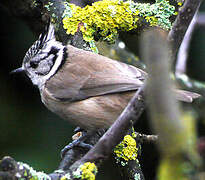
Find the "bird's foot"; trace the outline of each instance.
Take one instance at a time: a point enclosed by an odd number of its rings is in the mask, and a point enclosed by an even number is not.
[[[74,139],[73,142],[70,143],[64,147],[61,151],[61,158],[63,158],[68,150],[72,149],[74,147],[80,147],[90,150],[93,146],[84,142],[83,141],[91,134],[89,134],[86,132],[85,131],[81,132],[78,131],[72,138]]]
[[[74,133],[83,132],[85,132],[85,130],[78,126],[78,128],[77,126],[74,130]]]

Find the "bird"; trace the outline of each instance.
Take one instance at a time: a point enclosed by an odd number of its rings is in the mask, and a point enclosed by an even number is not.
[[[34,85],[38,87],[43,104],[51,111],[73,124],[87,131],[95,131],[102,128],[109,128],[121,113],[135,93],[144,83],[148,75],[146,72],[134,66],[123,63],[95,53],[77,48],[71,45],[64,45],[55,39],[55,29],[53,24],[49,23],[46,27],[44,32],[40,35],[38,40],[30,47],[25,56],[21,67],[13,71],[13,73],[24,72],[31,80]],[[176,98],[181,101],[190,102],[194,99],[199,97],[199,94],[183,90],[175,89]]]

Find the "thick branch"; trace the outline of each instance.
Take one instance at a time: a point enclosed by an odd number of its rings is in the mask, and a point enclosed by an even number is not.
[[[144,98],[142,98],[144,89],[144,85],[143,87],[139,89],[131,100],[128,105],[119,117],[111,127],[103,136],[95,146],[83,157],[78,161],[73,164],[70,168],[71,171],[75,171],[79,166],[85,162],[89,161],[91,162],[95,162],[98,164],[104,160],[111,155],[113,148],[122,140],[123,136],[127,133],[129,129],[133,124],[132,119],[135,123],[138,120],[145,107]],[[24,176],[24,171],[22,172],[22,170],[12,158],[7,158],[5,157],[1,164],[2,167],[3,162],[7,162],[7,159],[10,160],[8,165],[4,165],[4,167],[0,169],[4,171],[2,173],[1,171],[1,176],[0,176],[2,180],[14,179],[17,173],[17,172],[21,172],[19,175],[19,179],[20,178]],[[143,175],[141,171],[140,167],[136,167],[136,162],[132,161],[129,167],[133,168],[126,171],[130,173],[132,169],[132,174],[131,176],[134,176],[137,172],[137,174],[141,174],[141,179],[143,179]],[[65,158],[63,164],[61,163],[60,169],[64,169],[64,170],[68,169],[70,164],[71,165],[73,160],[74,163],[76,157],[73,155],[77,155],[76,152],[70,153],[75,157],[67,162]],[[61,178],[62,176],[66,174],[66,171],[56,171],[48,176],[52,177],[51,178],[56,180]],[[8,169],[10,166],[9,164],[14,164],[15,166],[11,169],[12,170]],[[50,178],[45,174],[44,174],[45,178]],[[79,159],[79,154],[78,157]]]
[[[60,163],[60,164],[58,168],[59,169],[61,169],[65,171],[69,170],[70,166],[75,162],[84,156],[88,151],[89,150],[81,147],[75,146],[77,147],[74,147],[66,152],[65,155]],[[105,132],[105,130],[103,129],[98,130],[94,135],[93,135],[87,138],[85,142],[91,145],[95,145]]]
[[[74,168],[78,167],[78,165],[88,161],[93,162],[98,162],[105,159],[110,156],[114,147],[119,143],[132,125],[133,124],[131,120],[135,122],[138,120],[145,107],[144,98],[142,98],[143,94],[144,86],[138,90],[127,106],[122,113],[115,122],[110,128],[103,136],[98,142],[83,158],[72,165],[71,169]]]
[[[169,33],[168,38],[168,40],[172,43],[173,49],[173,56],[175,57],[178,50],[180,46],[186,32],[188,28],[195,13],[198,9],[202,0],[186,0],[182,8],[179,9],[178,15],[174,23],[172,28]]]
[[[23,20],[30,28],[36,35],[39,35],[42,31],[44,27],[46,21],[46,17],[45,20],[42,15],[43,15],[42,10],[43,12],[43,5],[41,1],[35,1],[35,2],[32,0],[2,0],[0,3],[2,5],[8,9],[9,11],[13,16]]]

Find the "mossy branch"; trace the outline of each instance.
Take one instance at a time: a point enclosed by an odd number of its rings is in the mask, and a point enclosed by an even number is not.
[[[136,3],[130,0],[129,1],[117,0],[104,0],[93,3],[92,6],[87,6],[83,8],[70,3],[65,4],[66,9],[63,15],[63,21],[64,27],[67,31],[67,34],[71,34],[73,35],[77,32],[81,32],[85,41],[90,42],[96,40],[101,40],[106,41],[109,43],[113,43],[116,39],[120,31],[138,31],[142,29],[142,27],[157,26],[168,30],[172,27],[169,18],[174,15],[175,7],[169,4],[169,1],[165,0],[156,0],[155,4],[143,3]]]
[[[131,31],[136,29],[141,26],[147,27],[148,26],[159,26],[168,30],[171,26],[169,19],[174,13],[174,8],[169,3],[169,1],[161,0],[157,0],[155,5],[135,3],[130,1],[123,2],[119,0],[120,4],[115,4],[113,0],[112,6],[107,6],[105,17],[109,14],[108,19],[116,13],[119,17],[117,23],[112,23],[113,27],[108,24],[105,26],[101,20],[101,15],[103,18],[102,9],[98,15],[102,26],[99,25],[94,21],[90,24],[81,19],[82,22],[77,21],[74,31],[68,30],[66,22],[67,24],[74,17],[76,18],[77,14],[82,18],[82,14],[78,14],[74,9],[78,9],[84,13],[87,8],[79,8],[73,5],[68,4],[64,1],[61,1],[61,5],[62,6],[52,5],[52,2],[60,3],[60,1],[33,1],[29,0],[20,2],[26,2],[23,7],[25,7],[25,11],[21,12],[20,6],[18,3],[14,3],[16,6],[16,10],[13,5],[11,9],[18,16],[27,22],[34,32],[40,33],[44,23],[48,20],[48,15],[50,15],[53,22],[58,26],[57,31],[57,35],[60,40],[65,43],[69,42],[73,45],[86,50],[90,46],[92,49],[92,40],[107,40],[111,43],[116,37],[119,31]],[[130,119],[138,119],[145,107],[144,103],[142,99],[138,99],[140,94],[142,93],[142,89],[140,89],[132,100],[129,105],[113,126],[102,138],[96,146],[79,161],[73,164],[72,168],[76,170],[85,162],[90,161],[97,161],[105,158],[109,156],[116,144],[119,143],[123,136],[125,135],[131,124]],[[17,174],[15,173],[11,175],[9,172],[14,173],[12,167],[17,168],[21,172],[22,167],[11,160],[12,163],[4,167],[0,173],[1,179],[15,179]],[[66,177],[63,179],[69,179],[67,171],[56,171],[49,176],[55,179],[59,179],[62,177]],[[66,159],[61,167],[65,167],[68,169],[75,159],[71,159],[68,164]],[[64,39],[66,34],[63,25],[72,36],[73,32],[75,35]],[[120,19],[121,14],[125,14],[127,15],[124,19]],[[90,5],[86,10],[93,10]],[[19,175],[23,178],[26,174],[24,173]],[[160,9],[161,5],[167,8],[163,9]],[[8,0],[6,4],[14,2]],[[117,7],[122,10],[115,11]],[[86,11],[89,16],[93,14]],[[125,19],[125,24],[120,22]],[[64,18],[64,24],[60,21]],[[5,159],[0,162],[4,164]],[[76,158],[79,159],[81,154]],[[44,6],[46,2],[48,6]],[[28,16],[31,14],[36,16]],[[187,27],[189,23],[185,23]],[[75,151],[72,155],[76,155]],[[52,10],[51,6],[55,7]],[[44,175],[46,179],[48,176]],[[100,2],[106,2],[105,0]],[[53,15],[51,14],[57,12]],[[35,19],[35,23],[33,23]],[[77,28],[77,32],[75,32]]]

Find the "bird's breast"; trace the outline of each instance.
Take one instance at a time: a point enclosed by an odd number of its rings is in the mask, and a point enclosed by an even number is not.
[[[102,96],[92,97],[81,101],[71,102],[61,102],[61,101],[54,98],[53,97],[45,88],[41,93],[42,102],[45,104],[48,109],[57,114],[64,119],[69,121],[73,124],[79,126],[84,129],[90,130],[94,130],[100,128],[108,128],[117,118],[126,106],[134,94],[134,92],[128,92],[115,94],[111,94]]]

